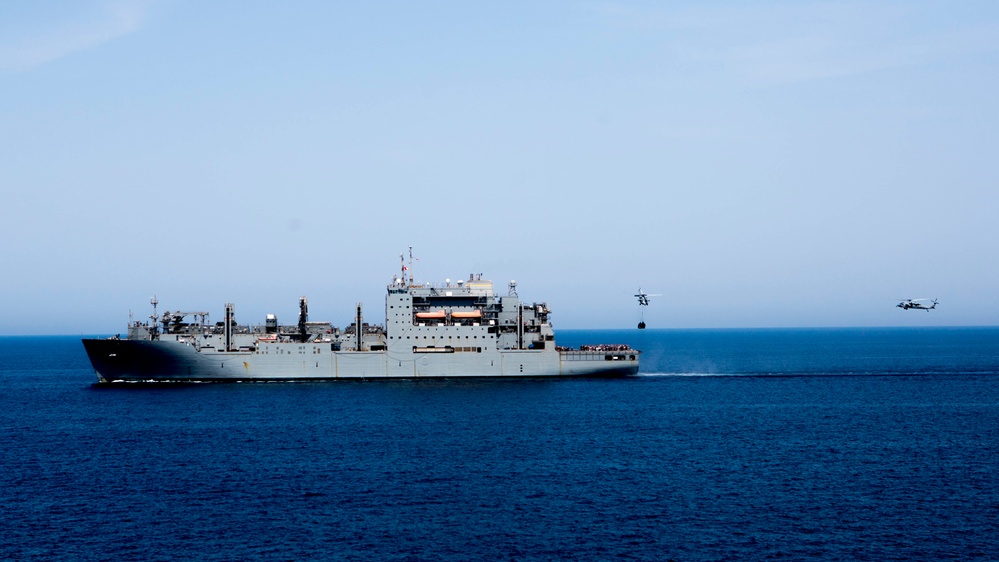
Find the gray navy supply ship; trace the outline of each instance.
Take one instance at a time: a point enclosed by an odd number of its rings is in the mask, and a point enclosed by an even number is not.
[[[130,322],[126,337],[82,340],[100,382],[128,382],[261,381],[451,377],[513,377],[610,376],[637,374],[641,352],[626,345],[584,345],[577,349],[557,346],[546,303],[525,304],[519,298],[513,281],[506,296],[495,295],[492,282],[475,275],[456,283],[416,284],[403,263],[401,277],[397,275],[387,288],[384,326],[364,323],[361,304],[357,304],[352,324],[341,330],[327,322],[309,322],[305,296],[301,298],[297,325],[279,325],[276,316],[268,314],[263,325],[243,325],[236,323],[233,304],[225,304],[224,321],[209,324],[207,312],[167,312],[158,317],[155,297],[150,322]]]

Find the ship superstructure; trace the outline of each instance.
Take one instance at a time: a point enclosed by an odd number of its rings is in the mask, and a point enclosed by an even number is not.
[[[267,314],[262,325],[237,324],[234,304],[225,304],[223,320],[212,324],[206,312],[166,312],[160,317],[155,311],[148,322],[130,322],[126,337],[82,340],[100,381],[217,381],[451,377],[628,375],[638,373],[640,352],[625,345],[598,344],[572,349],[556,346],[547,304],[521,302],[514,282],[509,283],[507,295],[496,295],[492,282],[473,274],[466,280],[436,284],[416,284],[403,265],[401,277],[397,275],[386,289],[384,325],[366,324],[361,304],[356,305],[353,321],[342,330],[326,322],[309,322],[307,298],[300,298],[298,323],[280,326],[275,315]]]

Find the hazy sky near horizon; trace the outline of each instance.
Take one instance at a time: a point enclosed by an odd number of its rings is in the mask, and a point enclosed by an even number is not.
[[[158,295],[161,310],[205,310],[221,320],[224,302],[234,302],[240,322],[260,323],[267,312],[293,323],[299,295],[309,296],[311,318],[346,326],[359,300],[372,322],[384,316],[384,287],[399,270],[399,254],[413,246],[418,280],[436,282],[482,272],[503,294],[513,278],[523,299],[549,303],[555,328],[633,328],[639,317],[636,289],[658,294],[644,316],[650,328],[827,326],[999,325],[999,4],[992,2],[320,2],[79,1],[0,3],[0,219],[2,274],[0,334],[122,333],[130,310],[139,318],[149,315],[149,296]],[[938,311],[903,311],[893,306],[903,297],[940,298]]]

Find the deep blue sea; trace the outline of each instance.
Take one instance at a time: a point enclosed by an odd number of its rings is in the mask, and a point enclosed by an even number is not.
[[[629,343],[644,351],[640,376],[617,379],[513,379],[98,386],[78,337],[0,337],[0,559],[143,560],[829,560],[999,559],[999,328],[560,331],[558,344]]]

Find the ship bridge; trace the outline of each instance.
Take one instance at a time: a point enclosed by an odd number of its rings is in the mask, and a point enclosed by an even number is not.
[[[497,296],[492,282],[473,275],[467,281],[415,284],[398,278],[390,285],[386,299],[386,326],[390,349],[395,348],[399,350],[415,345],[421,349],[444,345],[473,344],[476,349],[510,350],[543,349],[552,345],[554,338],[549,318],[550,311],[544,303],[525,304],[518,298],[515,282],[511,282],[509,295]]]

